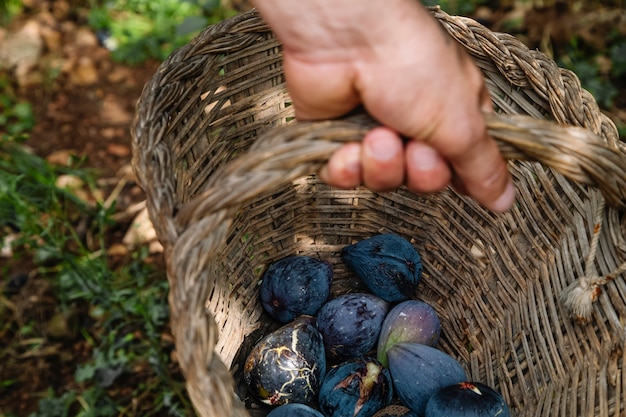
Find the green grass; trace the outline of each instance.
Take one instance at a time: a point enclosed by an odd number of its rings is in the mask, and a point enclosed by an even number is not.
[[[35,121],[33,111],[31,104],[26,101],[19,99],[13,89],[11,81],[8,75],[0,72],[0,102],[0,139],[7,139],[10,137],[18,137],[30,131],[34,126]]]
[[[21,311],[15,304],[28,296],[9,292],[10,279],[0,280],[0,397],[8,398],[16,392],[23,392],[25,382],[19,372],[5,373],[3,369],[26,369],[41,361],[46,372],[64,372],[69,375],[43,375],[56,380],[41,392],[32,393],[31,401],[38,401],[37,408],[29,417],[102,416],[193,416],[194,412],[185,391],[180,371],[169,355],[174,348],[169,327],[168,285],[164,272],[151,264],[147,247],[139,247],[124,257],[108,255],[107,251],[117,230],[121,227],[115,219],[117,206],[98,199],[98,173],[88,168],[88,161],[75,159],[67,166],[53,166],[21,144],[36,123],[32,104],[20,98],[10,74],[2,72],[0,76],[0,247],[7,246],[6,239],[11,238],[12,259],[0,259],[0,273],[7,278],[16,270],[27,272],[29,283],[36,282],[50,289],[44,295],[53,298],[38,306],[43,311]],[[186,43],[204,27],[234,13],[213,0],[180,1],[176,0],[115,0],[111,1],[91,1],[87,15],[90,26],[109,43],[112,58],[128,65],[151,59],[163,60],[176,48]],[[29,11],[15,0],[0,0],[1,25]],[[70,176],[79,180],[79,191],[57,186],[59,176]],[[87,352],[78,358],[71,358],[77,345]],[[1,410],[0,417],[12,417],[17,410]],[[61,360],[66,368],[60,369],[54,360]],[[47,350],[55,354],[38,356]]]
[[[96,187],[95,173],[79,166],[54,167],[13,141],[5,139],[0,144],[0,230],[5,232],[0,236],[17,235],[12,243],[14,258],[3,268],[5,277],[12,263],[19,262],[32,265],[31,277],[48,281],[56,298],[55,317],[79,317],[82,324],[75,335],[65,335],[83,341],[92,350],[91,359],[79,364],[74,375],[74,388],[64,391],[62,387],[50,387],[48,396],[40,400],[38,412],[31,417],[134,415],[131,411],[132,398],[143,399],[140,415],[192,415],[192,409],[184,393],[182,381],[175,376],[162,335],[168,332],[169,311],[167,303],[167,281],[162,271],[156,270],[146,262],[147,248],[143,247],[132,253],[119,265],[114,265],[107,253],[107,236],[116,223],[113,218],[115,205],[108,207],[97,201],[86,202],[70,191],[56,186],[56,179],[61,175],[72,175],[83,180],[86,190]],[[4,323],[2,333],[6,338],[21,346],[6,346],[0,350],[0,361],[16,360],[9,354],[24,347],[20,344],[26,339],[38,340],[30,348],[37,349],[53,344],[50,335],[50,323],[43,327],[35,321],[20,327],[9,309],[0,309],[0,322]],[[0,394],[15,385],[15,381],[0,379]],[[88,225],[85,233],[77,231],[77,225],[86,220]],[[132,391],[132,396],[117,394],[122,389]]]
[[[8,278],[16,265],[27,270],[28,279],[49,286],[52,299],[40,307],[48,309],[40,316],[18,310],[7,291],[11,281],[7,278],[0,283],[0,368],[27,369],[39,352],[58,349],[59,338],[69,341],[61,349],[71,349],[74,344],[85,345],[90,353],[81,361],[69,361],[76,366],[72,382],[58,381],[41,394],[38,409],[31,417],[148,415],[193,415],[192,408],[185,394],[181,378],[168,354],[174,347],[161,336],[169,333],[168,287],[164,272],[149,264],[147,247],[141,247],[121,260],[110,257],[107,253],[110,237],[119,225],[115,219],[116,206],[98,199],[98,173],[87,168],[85,161],[75,159],[67,166],[53,166],[21,144],[36,123],[30,103],[18,99],[6,75],[1,77],[0,112],[0,246],[10,245],[5,241],[11,236],[12,259],[0,262],[0,274]],[[8,396],[24,382],[16,375],[0,372],[0,396]],[[72,176],[81,184],[79,191],[57,186],[59,176]],[[139,408],[133,407],[133,399],[140,399]]]
[[[232,10],[222,7],[219,0],[113,0],[91,7],[89,14],[89,24],[103,39],[105,44],[112,52],[113,60],[134,64],[152,58],[163,60],[175,49],[185,44],[202,29],[209,24],[214,23],[234,14]]]

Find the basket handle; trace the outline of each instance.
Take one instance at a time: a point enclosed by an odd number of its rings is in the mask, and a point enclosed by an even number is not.
[[[271,192],[298,178],[318,171],[344,142],[360,140],[367,131],[378,124],[365,114],[356,114],[339,120],[319,122],[297,122],[273,128],[256,138],[251,149],[212,174],[201,193],[183,205],[172,220],[173,204],[166,199],[167,210],[162,209],[156,214],[167,218],[168,243],[165,255],[171,259],[199,258],[199,262],[167,262],[170,287],[171,326],[175,333],[178,359],[186,379],[188,391],[200,415],[232,417],[250,416],[232,390],[233,379],[228,368],[214,352],[220,332],[213,317],[205,311],[206,296],[218,285],[217,270],[207,260],[215,259],[228,235],[230,224],[238,209],[260,194]],[[581,128],[567,127],[529,117],[490,114],[485,116],[489,133],[495,138],[504,157],[513,160],[537,161],[554,169],[573,181],[597,187],[605,196],[608,203],[617,206],[626,206],[626,147]],[[448,16],[438,9],[430,9],[448,32],[468,50],[473,57],[500,71],[513,88],[532,87],[534,92],[544,99],[556,120],[586,120],[589,113],[599,112],[596,106],[589,110],[579,92],[580,86],[568,72],[560,72],[556,64],[529,53],[510,35],[494,34],[468,19]],[[172,104],[182,90],[187,90],[191,80],[206,76],[211,68],[201,57],[215,57],[228,50],[230,44],[222,39],[240,33],[267,33],[268,29],[257,16],[243,14],[221,26],[214,26],[197,41],[173,55],[166,68],[158,72],[146,93],[135,129],[135,146],[152,148],[165,134],[161,127],[170,122]],[[236,37],[239,49],[245,47],[252,39]],[[154,164],[141,160],[151,175]],[[573,100],[564,108],[560,100],[564,97]],[[151,198],[160,203],[161,194],[157,191]],[[170,164],[169,155],[157,155]],[[576,117],[581,109],[582,117]]]
[[[177,226],[181,231],[208,214],[231,207],[239,207],[251,198],[305,175],[317,172],[333,152],[346,142],[360,140],[368,130],[378,124],[368,116],[361,113],[339,120],[312,122],[298,122],[277,127],[259,137],[248,152],[234,160],[212,175],[203,193],[185,205],[176,216]],[[560,125],[554,122],[523,115],[506,115],[490,113],[485,115],[488,132],[496,141],[503,156],[508,160],[535,161],[552,168],[569,179],[581,184],[592,185],[601,191],[609,204],[617,207],[626,206],[626,154],[620,149],[609,145],[599,136],[585,128]]]
[[[175,336],[179,358],[194,405],[206,415],[222,415],[230,417],[245,417],[249,414],[230,390],[233,381],[226,366],[214,352],[219,331],[214,320],[203,309],[206,297],[218,282],[215,270],[205,270],[211,259],[215,259],[228,235],[230,224],[240,207],[261,194],[272,191],[298,178],[318,171],[327,161],[330,155],[345,142],[360,140],[368,130],[378,124],[365,114],[356,114],[340,120],[316,122],[297,122],[273,128],[258,137],[249,151],[231,161],[211,176],[204,191],[182,207],[175,219],[179,235],[170,255],[180,260],[189,255],[202,260],[197,264],[180,263],[168,265],[168,276],[185,277],[171,283],[170,298],[172,329],[184,328],[185,332]],[[534,119],[528,116],[508,116],[489,114],[486,118],[488,131],[496,140],[504,157],[509,159],[538,161],[553,168],[572,180],[598,187],[613,205],[626,205],[626,160],[624,153],[587,129],[562,126],[550,121]],[[219,395],[211,388],[205,388],[215,394],[210,398],[199,387],[219,387]]]

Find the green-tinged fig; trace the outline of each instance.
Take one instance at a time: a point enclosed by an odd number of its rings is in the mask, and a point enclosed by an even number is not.
[[[380,234],[343,248],[342,253],[342,259],[361,279],[373,294],[389,302],[397,302],[405,300],[413,296],[422,274],[422,265],[420,256],[416,249],[406,239],[394,234]]]
[[[372,358],[355,358],[342,363],[331,368],[324,379],[320,388],[319,397],[319,408],[326,417],[371,417],[376,411],[391,403],[393,393],[391,379],[388,370],[381,365],[378,361]]]
[[[312,404],[317,397],[319,388],[326,371],[326,359],[322,337],[315,325],[315,318],[308,316],[302,316],[267,335],[257,343],[246,359],[244,367],[244,379],[251,393],[262,402],[271,405],[279,405],[293,402],[307,404]]]
[[[423,415],[429,398],[441,388],[468,380],[466,374],[459,362],[449,355],[442,351],[427,345],[403,342],[395,344],[387,351],[390,371],[395,390],[403,405],[408,407],[419,415]]]
[[[326,302],[329,297],[333,274],[332,266],[327,262],[316,258],[305,256],[291,256],[272,263],[264,273],[260,288],[260,297],[262,305],[269,315],[282,323],[286,323],[301,315],[315,315],[321,306]]]
[[[377,412],[373,417],[418,417],[417,414],[407,407],[401,405],[397,405],[393,404],[395,405],[390,405],[385,407]]]
[[[325,417],[322,413],[308,405],[297,403],[289,403],[278,406],[271,411],[266,417]]]
[[[425,410],[425,417],[510,417],[510,412],[508,407],[501,394],[490,387],[478,382],[462,382],[444,387],[431,396],[427,403]]]
[[[323,337],[329,359],[345,358],[363,356],[375,348],[383,321],[388,311],[389,304],[383,300],[371,294],[365,293],[349,293],[340,295],[324,304],[317,314],[317,326]]]
[[[408,300],[398,304],[390,310],[383,322],[377,345],[377,358],[384,366],[388,366],[387,354],[387,350],[396,343],[407,342],[412,342],[432,346],[436,346],[440,338],[441,328],[439,317],[433,308],[428,304],[422,301],[414,300]]]

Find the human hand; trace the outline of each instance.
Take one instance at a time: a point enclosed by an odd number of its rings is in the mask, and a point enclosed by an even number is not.
[[[285,75],[297,118],[305,120],[331,119],[345,114],[362,104],[370,114],[384,126],[371,130],[361,142],[344,145],[334,154],[320,173],[322,179],[332,185],[349,188],[363,184],[375,191],[393,190],[404,183],[410,191],[425,193],[439,191],[451,183],[459,191],[470,195],[492,211],[505,211],[513,204],[515,192],[507,167],[494,141],[487,135],[482,111],[491,111],[491,102],[480,71],[461,47],[449,37],[420,3],[412,0],[390,0],[384,3],[370,1],[338,0],[331,2],[320,0],[257,0],[256,5],[283,45]],[[402,137],[412,139],[404,144]]]

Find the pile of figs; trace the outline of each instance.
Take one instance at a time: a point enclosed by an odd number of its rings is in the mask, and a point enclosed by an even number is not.
[[[437,313],[430,305],[417,299],[416,288],[422,276],[422,262],[419,254],[410,242],[396,234],[380,234],[345,247],[342,251],[342,261],[362,280],[369,292],[346,293],[330,298],[333,275],[333,267],[323,260],[306,256],[290,256],[271,264],[264,273],[260,286],[260,300],[265,311],[283,325],[258,341],[247,357],[244,367],[244,380],[252,398],[272,407],[267,417],[497,417],[510,417],[509,409],[499,392],[479,382],[470,381],[462,365],[454,358],[438,348],[441,326]]]

